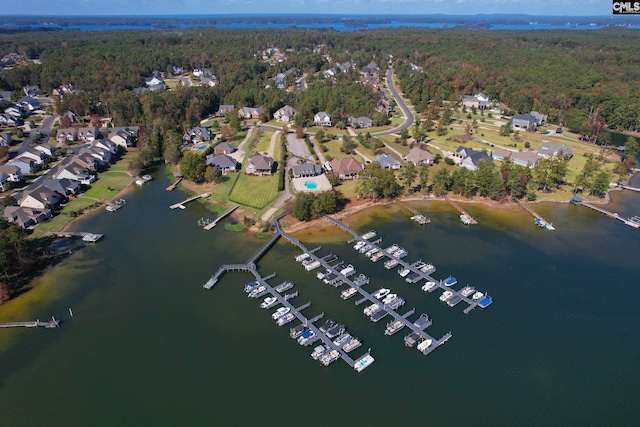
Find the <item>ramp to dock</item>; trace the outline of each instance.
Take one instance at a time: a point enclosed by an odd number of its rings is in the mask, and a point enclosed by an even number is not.
[[[220,221],[237,209],[240,205],[235,205],[220,215],[213,221],[205,226],[204,227],[205,230],[210,230],[216,226],[219,221]]]
[[[628,218],[623,218],[617,213],[611,212],[605,209],[585,202],[579,197],[575,197],[571,199],[570,203],[576,205],[581,205],[603,214],[609,217],[620,221],[627,225],[637,229],[640,228],[640,220],[637,219],[637,217]]]
[[[461,213],[461,215],[467,218],[468,218],[468,224],[472,225],[476,225],[478,224],[477,220],[476,220],[457,204],[456,202],[445,196],[445,200],[452,206]],[[467,223],[467,222],[463,220],[463,222]]]
[[[555,230],[555,229],[552,224],[543,219],[541,216],[536,213],[531,209],[523,204],[518,200],[514,198],[514,202],[520,207],[535,218],[535,223],[541,227],[543,227],[549,230]]]
[[[206,198],[210,196],[211,194],[207,192],[189,198],[181,202],[174,204],[170,206],[170,209],[178,209],[176,208],[185,209],[185,205],[190,202],[197,199],[202,198]]]

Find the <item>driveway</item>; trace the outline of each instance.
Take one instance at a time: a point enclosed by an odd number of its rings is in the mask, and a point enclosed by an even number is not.
[[[307,145],[303,139],[298,139],[294,133],[288,133],[287,136],[287,146],[288,152],[297,157],[307,159],[313,161],[313,158],[310,154]]]
[[[380,132],[372,133],[372,136],[380,136],[393,134],[401,131],[408,128],[414,124],[415,118],[402,98],[398,93],[393,83],[393,72],[392,68],[388,68],[386,75],[386,79],[387,85],[390,91],[392,96],[404,114],[405,120],[401,125],[393,129],[385,131]]]

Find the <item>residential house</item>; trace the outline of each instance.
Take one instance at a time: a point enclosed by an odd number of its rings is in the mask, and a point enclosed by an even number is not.
[[[23,90],[26,96],[33,97],[35,97],[41,94],[40,88],[36,85],[33,86],[25,86],[24,85]]]
[[[38,188],[28,191],[23,192],[18,202],[21,207],[40,209],[51,209],[57,207],[63,199],[61,195],[43,186],[38,187]]]
[[[473,171],[477,170],[479,163],[484,160],[487,161],[492,162],[492,157],[488,155],[485,151],[476,151],[470,148],[459,147],[456,153],[462,160],[460,166]]]
[[[198,126],[186,132],[183,136],[183,140],[187,142],[198,143],[203,141],[207,141],[211,140],[212,135],[208,128]]]
[[[206,162],[207,166],[215,167],[220,173],[224,175],[230,173],[236,172],[238,167],[238,162],[234,159],[226,154],[220,155],[211,154],[206,156]]]
[[[145,78],[145,82],[146,86],[151,88],[152,87],[164,84],[164,81],[160,72],[156,71],[154,72],[153,72],[151,76]]]
[[[78,132],[77,137],[78,140],[84,142],[92,142],[97,139],[101,136],[99,129],[96,127],[87,127],[85,128],[78,128]]]
[[[35,225],[48,219],[52,216],[50,209],[40,209],[27,207],[13,206],[7,206],[4,211],[4,216],[7,221],[15,224],[24,229],[35,226]]]
[[[235,147],[226,142],[222,142],[220,143],[214,147],[214,154],[217,155],[227,155],[232,153],[235,151]]]
[[[411,69],[411,73],[423,72],[423,67],[417,65],[412,63],[410,63]]]
[[[279,73],[275,78],[275,87],[278,89],[286,89],[287,85],[286,74],[282,73]]]
[[[311,177],[319,175],[322,173],[322,168],[318,165],[314,163],[303,163],[301,164],[297,164],[292,167],[293,173],[294,178],[302,177]]]
[[[329,68],[331,69],[324,70],[322,73],[324,78],[334,78],[337,73],[335,68]]]
[[[410,151],[406,157],[406,161],[413,163],[416,167],[423,164],[432,165],[435,163],[435,156],[431,153],[425,150],[419,149],[421,148],[414,147]]]
[[[540,116],[535,116],[529,112],[525,114],[517,114],[513,116],[512,121],[512,126],[515,128],[522,128],[527,129],[531,126],[535,127],[542,123],[540,120]],[[546,116],[545,117],[546,120]]]
[[[531,168],[535,168],[537,165],[540,158],[536,152],[532,151],[524,151],[522,152],[516,152],[511,154],[511,158],[514,164]]]
[[[77,141],[78,135],[78,128],[64,128],[57,130],[56,139],[59,144],[63,145],[67,143],[71,143]]]
[[[286,122],[292,122],[297,114],[297,110],[289,105],[285,105],[285,106],[277,110],[274,114],[274,119],[279,121]]]
[[[100,166],[105,166],[109,164],[112,159],[112,155],[110,151],[106,150],[96,147],[83,147],[78,154],[78,158],[83,161],[87,164],[90,170],[96,170]],[[95,162],[95,168],[92,166]]]
[[[263,107],[242,107],[242,108],[238,110],[238,114],[239,118],[244,119],[259,119],[261,114],[263,114],[264,110]]]
[[[341,179],[356,179],[361,171],[364,169],[364,165],[360,163],[352,157],[348,157],[340,159],[335,158],[329,162],[332,171]]]
[[[244,172],[249,175],[271,175],[273,171],[274,163],[274,159],[268,156],[264,156],[258,153],[255,153],[248,156],[248,164]]]
[[[49,160],[50,156],[43,152],[34,148],[27,148],[27,149],[15,157],[13,160],[17,160],[28,159],[32,161],[37,165],[40,165],[47,162]]]
[[[481,93],[471,96],[463,96],[463,106],[470,108],[474,107],[480,109],[485,109],[490,108],[491,104],[489,97]]]
[[[136,126],[128,127],[112,128],[107,138],[116,145],[125,149],[129,147],[135,146],[138,133],[138,127]]]
[[[22,106],[18,104],[15,104],[5,108],[4,113],[14,118],[15,119],[22,119],[23,117],[27,117],[29,114],[28,110],[26,109]]]
[[[537,152],[540,157],[547,158],[555,158],[563,155],[569,158],[573,157],[574,153],[572,149],[568,147],[564,144],[555,144],[548,142],[543,142],[542,146]]]
[[[12,143],[12,134],[9,132],[0,132],[0,147],[5,146],[10,146]]]
[[[386,169],[400,169],[401,165],[400,162],[387,153],[383,153],[372,160],[372,162],[376,162],[380,164],[381,168]]]
[[[50,190],[67,197],[70,196],[75,196],[80,193],[81,186],[80,182],[76,180],[64,178],[60,179],[50,179],[44,178],[42,185]]]
[[[79,181],[81,184],[88,185],[95,181],[96,177],[84,162],[74,158],[70,163],[63,166],[59,168],[52,178],[57,179],[61,179],[66,178]]]
[[[2,113],[1,115],[0,113],[0,126],[13,127],[21,126],[24,122],[22,118],[20,117],[16,117],[6,113]]]
[[[7,165],[13,166],[17,167],[22,175],[26,174],[31,173],[31,171],[37,167],[36,163],[32,159],[24,158],[19,159],[13,159],[8,162]]]
[[[39,100],[33,97],[29,96],[27,96],[20,98],[17,102],[17,104],[24,110],[30,113],[36,110],[40,110],[40,104]]]
[[[179,75],[184,73],[184,68],[180,66],[172,66],[172,74],[175,75]]]
[[[343,63],[338,65],[338,69],[342,72],[345,73],[352,69],[356,68],[356,64],[355,63],[350,61],[347,61]]]
[[[108,139],[99,139],[91,143],[91,147],[94,148],[107,151],[113,156],[113,155],[117,154],[118,150],[118,146],[112,141]]]
[[[216,86],[218,83],[217,77],[216,79],[214,75],[214,77],[203,77],[200,79],[200,83],[207,86],[212,87]]]
[[[176,78],[181,84],[182,86],[186,87],[190,87],[193,85],[189,76],[181,76]]]
[[[215,114],[216,117],[224,117],[227,112],[233,111],[235,110],[234,105],[220,105],[218,109]]]
[[[61,122],[68,121],[68,123],[78,123],[78,117],[74,112],[70,111],[65,111],[61,116]]]
[[[33,147],[34,149],[43,153],[49,158],[53,157],[56,149],[49,144],[47,143],[43,143]]]
[[[58,96],[62,96],[70,94],[77,94],[81,92],[77,90],[76,90],[73,85],[74,84],[64,84],[52,90],[52,95]]]
[[[15,182],[20,182],[23,178],[22,172],[20,168],[14,165],[7,164],[5,165],[0,165],[0,191],[4,192],[11,188]]]
[[[144,92],[152,90],[148,87],[136,87],[138,88],[133,88],[131,91],[133,94],[138,95]]]
[[[366,117],[349,117],[348,120],[348,125],[353,127],[356,128],[366,128],[371,127],[373,126],[373,122],[370,118]]]
[[[377,79],[379,69],[376,63],[377,62],[372,61],[366,66],[361,69],[360,72],[365,78],[366,79]]]
[[[513,153],[511,151],[501,148],[495,148],[493,151],[492,156],[494,160],[503,160],[511,157]]]
[[[314,125],[319,126],[331,126],[331,116],[327,113],[322,111],[317,113],[316,113],[314,117]]]

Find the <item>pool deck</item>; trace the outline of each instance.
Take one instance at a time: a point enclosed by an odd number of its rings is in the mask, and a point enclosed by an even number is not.
[[[327,177],[324,174],[312,177],[305,177],[293,178],[291,182],[294,192],[305,192],[314,193],[328,191],[332,189],[332,187]],[[312,189],[307,187],[305,183],[309,181],[313,181],[318,187]]]

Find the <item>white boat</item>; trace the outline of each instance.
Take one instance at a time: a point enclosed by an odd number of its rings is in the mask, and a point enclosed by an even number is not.
[[[386,254],[387,253],[390,254],[396,251],[400,247],[396,244],[395,244],[385,249]]]
[[[375,230],[370,230],[370,231],[362,235],[361,238],[365,240],[368,240],[376,236],[377,234]]]
[[[137,179],[135,182],[136,185],[141,187],[142,186],[147,182],[142,179]]]
[[[383,304],[389,304],[396,300],[398,298],[397,294],[389,294],[382,300]]]
[[[398,260],[394,259],[390,259],[384,263],[384,267],[389,270],[395,267],[399,262]]]
[[[259,307],[263,308],[269,308],[271,307],[278,301],[276,297],[270,296],[271,297],[266,297]]]
[[[465,286],[460,292],[460,294],[464,297],[468,297],[475,292],[475,288],[471,286]]]
[[[432,345],[433,341],[432,339],[425,339],[419,343],[417,347],[418,351],[423,352],[429,347]]]
[[[371,249],[372,249],[372,245],[368,244],[366,244],[359,249],[359,253],[363,254],[367,252]]]
[[[398,270],[398,273],[401,277],[405,277],[412,271],[408,268],[406,268],[402,269],[402,268]]]
[[[272,314],[272,319],[276,320],[281,317],[288,313],[289,313],[290,309],[289,307],[281,307],[277,309],[277,311]]]
[[[345,300],[350,298],[356,294],[358,289],[351,287],[347,289],[343,291],[342,290],[341,297],[344,301]]]
[[[375,360],[368,352],[367,354],[360,358],[355,361],[354,368],[357,372],[360,372],[365,369],[372,364]]]
[[[413,264],[412,265],[413,268],[417,270],[421,270],[425,265],[426,267],[426,263],[422,261],[418,261]]]
[[[311,354],[311,358],[315,360],[318,360],[323,353],[325,353],[326,350],[324,346],[322,345],[318,345],[320,346],[315,347],[312,353]]]
[[[421,268],[420,271],[422,271],[424,273],[431,273],[435,272],[436,269],[434,265],[432,264],[427,264]]]
[[[320,361],[322,365],[327,366],[333,362],[340,358],[340,353],[336,350],[332,350],[320,356]]]
[[[358,338],[352,338],[349,342],[344,345],[342,349],[347,353],[357,348],[361,345],[361,343]]]
[[[366,245],[366,242],[362,241],[359,241],[353,246],[354,250],[359,250]]]
[[[321,265],[319,261],[315,260],[306,264],[305,265],[305,270],[308,271],[314,270],[314,269],[319,267]]]
[[[309,254],[305,252],[305,253],[299,255],[295,257],[296,262],[301,262],[305,260],[310,256]]]
[[[425,285],[423,285],[421,289],[426,292],[430,291],[432,289],[437,286],[437,283],[432,281],[428,281]]]
[[[295,315],[292,313],[287,313],[277,319],[276,322],[277,326],[283,326],[291,322],[295,319]]]
[[[256,298],[261,293],[266,291],[266,287],[263,285],[261,285],[257,287],[250,291],[248,296],[252,298]]]
[[[92,242],[92,243],[96,242],[102,238],[104,236],[101,234],[86,233],[82,238],[82,241],[87,242]]]
[[[369,316],[375,312],[380,309],[380,305],[375,303],[366,307],[363,311],[363,313],[367,316]]]
[[[379,299],[384,297],[389,294],[390,290],[391,289],[383,288],[378,289],[373,295],[374,298]]]
[[[352,338],[350,334],[345,332],[333,341],[334,345],[335,345],[340,348],[341,347],[351,340],[351,338]]]
[[[484,297],[485,296],[483,292],[477,291],[479,292],[475,292],[472,297],[472,300],[477,301]]]
[[[346,276],[354,272],[355,270],[354,266],[350,264],[339,272],[343,275]]]
[[[301,345],[307,345],[313,341],[315,340],[316,336],[315,332],[311,330],[307,331],[305,331],[298,337],[297,342]]]
[[[331,270],[327,270],[329,269],[322,271],[318,272],[316,276],[318,280],[325,279],[323,278],[331,273]]]
[[[398,320],[395,321],[387,325],[385,332],[385,335],[392,335],[394,334],[405,326],[403,322]]]
[[[365,255],[367,258],[371,258],[374,254],[378,252],[378,250],[377,248],[373,248],[371,249],[365,253]]]
[[[446,301],[453,296],[453,292],[447,290],[441,295],[439,299],[444,302]]]
[[[376,253],[371,257],[371,261],[373,262],[377,262],[378,261],[386,255],[384,252],[380,251]]]

